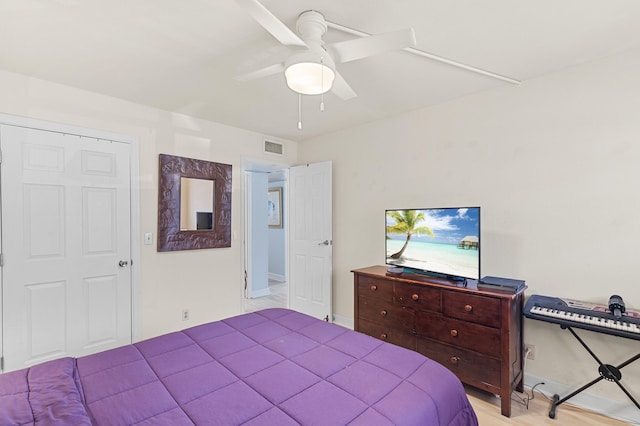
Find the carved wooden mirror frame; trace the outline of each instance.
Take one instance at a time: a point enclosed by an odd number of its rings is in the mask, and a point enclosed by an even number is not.
[[[159,155],[158,222],[157,250],[161,252],[168,251],[201,249],[227,247],[231,247],[231,202],[232,180],[232,166],[230,165],[163,154]],[[180,230],[181,184],[181,177],[210,180],[214,181],[213,201],[212,230]]]

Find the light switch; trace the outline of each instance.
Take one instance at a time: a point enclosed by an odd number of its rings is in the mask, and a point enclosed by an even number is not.
[[[149,232],[144,234],[144,243],[145,245],[149,245],[153,244],[153,233],[152,233]]]

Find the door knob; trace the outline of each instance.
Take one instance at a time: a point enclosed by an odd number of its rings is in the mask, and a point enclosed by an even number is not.
[[[323,242],[319,243],[318,244],[318,245],[322,245],[327,246],[330,244],[329,241],[330,240],[324,240]]]
[[[120,260],[118,264],[120,267],[124,267],[128,265],[128,261],[122,260]]]

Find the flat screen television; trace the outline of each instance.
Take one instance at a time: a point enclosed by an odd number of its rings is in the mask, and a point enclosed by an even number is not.
[[[411,272],[423,273],[446,278],[480,280],[480,207],[458,207],[454,208],[434,208],[385,210],[385,237],[386,264],[406,268]]]

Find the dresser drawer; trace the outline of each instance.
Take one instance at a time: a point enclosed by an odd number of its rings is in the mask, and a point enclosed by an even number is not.
[[[501,353],[501,334],[499,329],[494,328],[450,318],[437,314],[433,314],[425,312],[418,312],[416,315],[416,330],[418,335],[434,339],[446,343],[496,357],[500,359]]]
[[[413,332],[415,325],[415,313],[412,309],[381,302],[377,299],[365,298],[360,298],[359,313],[359,317],[378,324],[390,325],[396,328],[408,330],[409,333]]]
[[[403,284],[396,283],[394,286],[394,299],[395,303],[415,308],[416,309],[426,310],[436,312],[440,312],[440,301],[441,291],[435,288],[417,285]]]
[[[412,350],[416,350],[416,338],[414,334],[408,333],[406,329],[401,330],[391,327],[387,324],[382,325],[363,319],[359,319],[359,331],[370,336],[377,338],[386,342],[392,343]]]
[[[358,278],[358,293],[360,297],[375,298],[383,302],[393,303],[393,285],[390,281],[383,280],[362,276]]]
[[[479,354],[475,352],[454,346],[444,344],[428,339],[419,337],[417,340],[417,351],[443,365],[456,374],[461,381],[474,385],[487,385],[494,386],[499,388],[501,384],[501,364],[499,359]]]
[[[499,299],[477,295],[448,291],[444,291],[442,296],[443,306],[443,313],[447,316],[481,324],[493,327],[501,327],[501,302]]]

